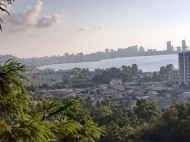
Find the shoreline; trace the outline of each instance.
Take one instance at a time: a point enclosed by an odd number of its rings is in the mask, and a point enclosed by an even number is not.
[[[115,59],[126,58],[138,57],[151,56],[149,57],[156,56],[166,55],[170,55],[179,54],[177,53],[171,53],[167,54],[163,54],[149,55],[143,55],[131,56],[123,57],[109,58],[99,60],[87,61],[72,62],[56,63],[45,64],[40,66],[36,66],[37,68],[41,68],[41,67],[54,65],[67,64],[71,64],[82,63],[86,63],[97,62],[102,61]]]

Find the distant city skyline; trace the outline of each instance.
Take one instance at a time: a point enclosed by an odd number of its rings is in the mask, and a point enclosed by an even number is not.
[[[1,51],[0,54],[11,54],[22,58],[25,57],[39,57],[55,55],[62,55],[65,53],[78,53],[82,52],[85,54],[100,51],[104,52],[105,49],[111,49],[116,50],[119,48],[126,48],[135,45],[142,46],[146,49],[166,50],[166,41],[172,41],[171,45],[176,48],[181,45],[181,40],[185,38],[187,45],[190,43],[190,25],[188,24],[190,21],[189,16],[190,8],[189,10],[190,0],[164,0],[156,1],[146,0],[142,2],[135,0],[125,0],[127,1],[119,0],[98,0],[94,1],[84,0],[79,1],[73,0],[66,1],[66,0],[59,1],[45,0],[47,1],[34,0],[30,1],[22,0],[16,0],[9,9],[11,15],[10,17],[5,14],[0,14],[0,17],[4,20],[3,27],[3,32],[0,33],[0,47]]]

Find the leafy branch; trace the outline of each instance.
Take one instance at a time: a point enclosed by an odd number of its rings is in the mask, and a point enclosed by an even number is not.
[[[10,14],[7,10],[7,4],[13,4],[11,3],[15,1],[13,0],[0,0],[0,14],[2,12],[6,12],[10,17]],[[3,21],[4,20],[0,19],[0,29],[2,32],[2,28],[1,23],[3,23]]]

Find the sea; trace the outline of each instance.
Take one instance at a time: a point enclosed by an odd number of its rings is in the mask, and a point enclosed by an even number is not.
[[[176,54],[169,54],[171,55],[166,55],[148,56],[128,57],[118,58],[103,60],[99,61],[87,62],[71,63],[57,64],[42,66],[38,68],[43,70],[47,68],[53,69],[56,71],[60,69],[65,70],[67,70],[75,68],[87,68],[91,71],[92,71],[98,68],[100,69],[104,69],[114,67],[120,68],[123,65],[127,66],[131,66],[133,64],[137,64],[139,69],[142,69],[144,73],[145,72],[148,72],[159,71],[161,66],[165,66],[168,64],[173,64],[175,69],[178,69],[178,55]]]

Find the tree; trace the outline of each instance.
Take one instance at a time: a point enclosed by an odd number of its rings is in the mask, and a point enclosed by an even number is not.
[[[31,97],[23,85],[21,80],[29,80],[24,76],[20,73],[24,71],[24,66],[17,62],[12,60],[8,60],[4,65],[0,65],[0,122],[3,126],[5,126],[0,129],[0,139],[3,141],[28,141],[32,140],[45,141],[45,140],[49,141],[53,136],[52,132],[50,131],[52,127],[53,126],[49,123],[40,121],[39,114],[36,114],[30,115],[32,109],[29,107],[33,105],[31,98]]]
[[[126,83],[127,81],[131,81],[131,76],[128,74],[124,72],[120,72],[118,75],[118,77],[120,77],[121,78],[123,83]]]
[[[157,81],[158,80],[158,76],[156,72],[153,72],[153,76],[152,77],[153,81]]]
[[[138,73],[138,68],[137,64],[132,64],[132,66],[131,71],[132,75],[137,75]]]
[[[126,72],[127,68],[128,67],[124,65],[123,64],[121,68],[122,70],[122,71]]]
[[[144,72],[141,70],[140,69],[138,73],[141,74]]]
[[[166,68],[163,66],[161,67],[160,68],[160,75],[163,79],[165,77],[166,73],[165,72]]]
[[[33,98],[25,88],[22,82],[23,79],[28,80],[25,76],[22,75],[24,71],[24,66],[17,62],[12,60],[8,60],[4,65],[0,65],[0,141],[12,141],[16,142],[35,141],[46,142],[54,140],[58,141],[63,139],[69,141],[94,141],[99,138],[102,134],[102,129],[96,126],[92,119],[89,115],[79,115],[86,111],[84,109],[78,100],[72,98],[63,103],[59,99],[55,98],[38,98],[38,100],[34,100]]]
[[[160,113],[155,103],[156,102],[151,101],[141,100],[137,100],[136,104],[136,108],[135,106],[134,111],[138,118],[143,119],[148,122],[149,121],[154,118],[157,118],[158,117]]]
[[[95,123],[92,120],[92,119],[87,111],[85,111],[81,104],[78,100],[71,98],[63,103],[60,103],[59,99],[53,98],[48,99],[44,98],[43,98],[41,102],[38,105],[38,112],[43,112],[42,118],[41,116],[42,121],[48,120],[52,122],[54,122],[55,127],[52,131],[55,136],[57,141],[92,141],[92,142],[99,138],[102,134],[103,132],[101,128],[97,127]]]
[[[166,66],[166,70],[167,74],[168,72],[173,70],[174,68],[173,64],[167,64]]]

